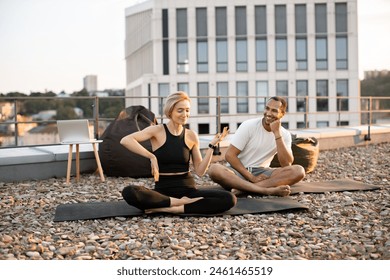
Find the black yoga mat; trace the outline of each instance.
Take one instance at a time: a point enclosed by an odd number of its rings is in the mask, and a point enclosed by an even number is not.
[[[122,217],[143,215],[142,211],[129,205],[124,201],[114,201],[110,202],[93,202],[69,204],[63,204],[58,206],[55,213],[54,221],[58,222],[63,221],[94,219],[114,217]],[[236,215],[262,213],[290,210],[301,210],[308,209],[308,207],[288,197],[268,197],[266,198],[238,198],[237,205],[228,211],[223,213],[211,215],[201,214],[203,215],[193,214],[183,214],[180,216],[207,216]],[[331,192],[354,191],[366,191],[380,189],[380,187],[348,179],[339,179],[337,180],[318,182],[301,182],[291,186],[291,194],[304,193],[318,193]]]
[[[97,219],[115,217],[123,217],[143,215],[143,211],[129,205],[124,201],[113,201],[111,202],[92,202],[82,203],[64,204],[57,206],[54,219],[55,222],[80,220]],[[282,211],[295,209],[296,210],[306,210],[308,207],[288,197],[272,197],[268,198],[238,198],[236,206],[226,212],[218,214],[182,214],[179,216],[210,216],[233,215],[238,215]]]
[[[340,179],[328,181],[318,182],[300,182],[291,186],[291,194],[296,194],[301,192],[306,193],[318,193],[331,192],[354,191],[364,191],[380,189],[380,187],[360,182],[345,178],[346,179]]]

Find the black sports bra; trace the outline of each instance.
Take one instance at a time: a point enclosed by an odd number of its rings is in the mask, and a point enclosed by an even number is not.
[[[163,124],[166,134],[166,140],[164,144],[152,153],[156,156],[159,166],[159,172],[164,173],[172,173],[185,172],[189,171],[190,154],[191,152],[187,146],[185,142],[185,132],[186,128],[184,126],[181,134],[177,136],[171,134],[167,128],[166,124]]]

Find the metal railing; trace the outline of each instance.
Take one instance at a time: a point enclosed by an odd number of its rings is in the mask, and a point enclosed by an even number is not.
[[[101,97],[95,96],[78,96],[76,97],[0,97],[0,147],[13,147],[30,146],[23,144],[20,140],[30,127],[34,127],[55,124],[57,119],[61,119],[58,112],[74,107],[82,107],[84,114],[80,115],[75,114],[72,118],[85,118],[90,120],[94,127],[94,137],[99,138],[107,125],[114,120],[121,110],[129,106],[139,104],[154,112],[158,121],[163,122],[165,118],[162,113],[162,108],[164,101],[164,97],[120,96]],[[290,129],[316,127],[319,122],[328,127],[337,127],[349,125],[367,125],[369,130],[365,140],[370,140],[370,126],[381,121],[390,123],[390,97],[372,97],[374,96],[356,98],[336,97],[285,97],[289,103],[284,125],[295,124],[295,127],[286,127]],[[207,134],[220,132],[222,124],[239,124],[246,119],[262,115],[268,97],[262,96],[192,96],[191,125],[198,124],[210,124],[215,125]],[[40,108],[53,110],[57,112],[52,118],[44,119],[32,116],[32,106],[36,111]],[[9,140],[7,145],[1,145],[5,138]],[[197,131],[199,127],[191,127]],[[36,142],[33,146],[40,146]],[[54,140],[52,144],[57,144]]]

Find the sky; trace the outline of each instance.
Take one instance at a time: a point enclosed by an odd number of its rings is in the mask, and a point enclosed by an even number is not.
[[[126,87],[124,46],[125,34],[125,8],[143,0],[0,0],[0,93],[6,93],[15,91],[24,93],[52,91],[56,93],[63,91],[70,93],[81,90],[83,86],[83,78],[87,75],[98,75],[98,90],[111,89],[122,89]],[[390,0],[358,0],[359,71],[359,77],[363,79],[363,72],[369,70],[390,70]]]

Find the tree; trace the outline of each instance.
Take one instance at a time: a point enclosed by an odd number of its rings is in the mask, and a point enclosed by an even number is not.
[[[365,79],[361,81],[361,97],[367,96],[380,97],[390,97],[390,74],[385,76],[381,76],[373,78]],[[372,105],[375,109],[384,110],[390,110],[390,99],[376,99],[376,101],[373,97],[374,101]]]
[[[76,119],[77,117],[76,113],[75,112],[74,107],[70,106],[60,106],[57,110],[57,114],[56,119],[59,120]]]

